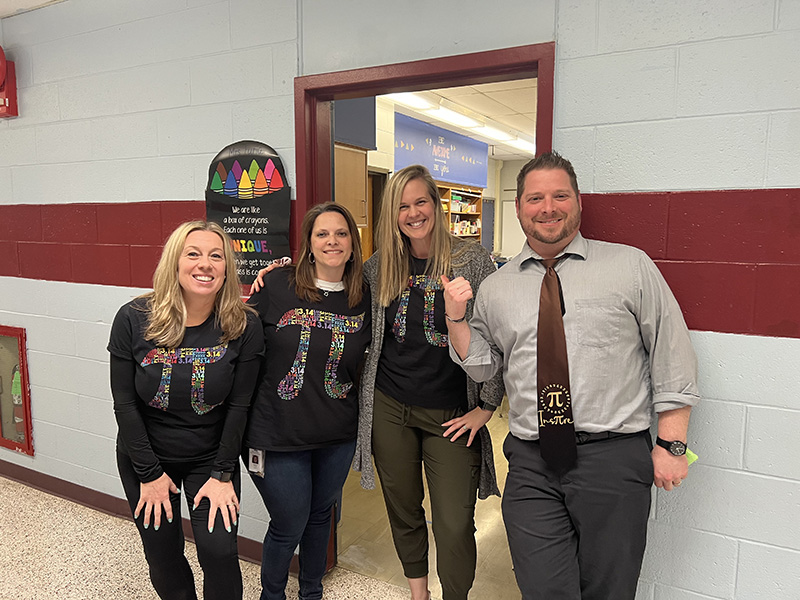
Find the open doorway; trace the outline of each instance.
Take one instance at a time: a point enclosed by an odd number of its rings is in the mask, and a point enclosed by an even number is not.
[[[554,55],[555,42],[545,43],[469,54],[299,77],[295,81],[295,128],[297,197],[292,215],[291,236],[292,248],[296,248],[301,218],[311,205],[333,198],[333,134],[331,124],[331,100],[490,83],[535,77],[537,81],[536,103],[537,107],[536,142],[539,152],[552,149]]]
[[[301,77],[295,80],[295,106],[297,193],[292,230],[294,248],[301,217],[311,205],[331,198],[333,194],[333,132],[331,126],[331,101],[384,94],[487,84],[513,80],[536,79],[536,144],[539,152],[550,150],[552,143],[554,43],[548,43],[451,57]],[[365,492],[358,485],[358,474],[352,474],[344,491],[341,529],[338,544],[342,566],[361,573],[402,585],[406,582],[395,554],[386,519],[382,496],[378,490]],[[476,522],[481,532],[478,536],[479,571],[482,563],[492,577],[478,576],[474,587],[476,597],[494,597],[513,598],[516,591],[497,497],[477,503]],[[502,441],[507,431],[507,421],[498,415],[490,421],[497,460],[502,461]],[[430,588],[438,595],[433,569]],[[369,541],[363,538],[369,529]]]

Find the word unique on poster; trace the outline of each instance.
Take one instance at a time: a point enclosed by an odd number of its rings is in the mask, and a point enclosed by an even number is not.
[[[206,192],[206,206],[207,220],[219,223],[232,238],[234,249],[238,256],[237,263],[239,276],[244,284],[252,283],[260,269],[277,259],[289,255],[290,188],[287,184],[284,167],[276,151],[268,145],[255,141],[239,141],[225,148],[211,161]]]

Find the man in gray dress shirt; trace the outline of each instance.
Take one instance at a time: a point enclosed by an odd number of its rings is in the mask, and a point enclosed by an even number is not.
[[[485,381],[502,367],[510,404],[508,436],[503,447],[510,467],[501,504],[516,577],[524,599],[633,600],[644,551],[652,485],[671,491],[687,477],[686,438],[691,407],[699,401],[696,379],[696,359],[680,308],[656,266],[645,253],[633,247],[585,239],[579,232],[582,205],[575,174],[570,162],[553,152],[542,155],[523,166],[517,180],[516,213],[528,241],[519,255],[485,280],[476,299],[473,319],[467,324],[462,318],[472,291],[463,278],[444,282],[451,355],[475,381]],[[540,290],[545,270],[540,260],[563,257],[555,267],[562,287],[570,389],[577,448],[577,461],[565,472],[554,471],[542,460],[539,448],[537,370],[537,327]],[[654,413],[659,424],[655,448],[649,432]]]

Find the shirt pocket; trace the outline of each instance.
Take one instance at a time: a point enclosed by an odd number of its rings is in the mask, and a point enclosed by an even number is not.
[[[578,343],[584,346],[600,348],[609,346],[618,342],[620,335],[620,324],[619,301],[612,297],[592,299],[575,300],[578,328]]]

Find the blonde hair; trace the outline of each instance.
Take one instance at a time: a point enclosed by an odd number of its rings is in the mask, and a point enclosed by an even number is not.
[[[221,288],[216,295],[214,307],[216,325],[223,331],[219,342],[223,343],[241,336],[246,329],[247,313],[254,310],[244,304],[241,298],[241,287],[231,240],[221,226],[214,222],[192,221],[179,225],[167,239],[153,277],[153,291],[140,297],[145,300],[148,313],[148,324],[144,337],[161,347],[174,348],[179,346],[185,335],[187,313],[178,277],[178,265],[187,237],[194,231],[206,231],[216,234],[221,238],[225,265],[225,279]]]
[[[310,242],[313,228],[317,218],[325,212],[334,212],[340,214],[346,222],[351,237],[352,251],[351,257],[345,264],[343,276],[343,283],[348,299],[348,305],[352,308],[358,305],[362,300],[364,288],[362,256],[358,244],[360,237],[357,225],[349,210],[342,205],[331,202],[327,202],[313,206],[305,215],[301,227],[301,245],[296,265],[290,273],[289,282],[295,286],[295,295],[309,302],[320,302],[321,298],[316,282],[316,270],[314,265],[311,261],[311,246]]]
[[[411,165],[395,173],[388,182],[383,194],[376,234],[379,252],[377,301],[380,305],[386,307],[406,289],[410,272],[411,249],[409,238],[399,230],[398,219],[402,196],[407,184],[413,180],[419,180],[424,183],[433,205],[434,220],[430,250],[426,261],[425,274],[438,280],[441,275],[450,275],[451,267],[451,255],[454,237],[451,233],[441,204],[438,188],[428,169],[421,165]]]

